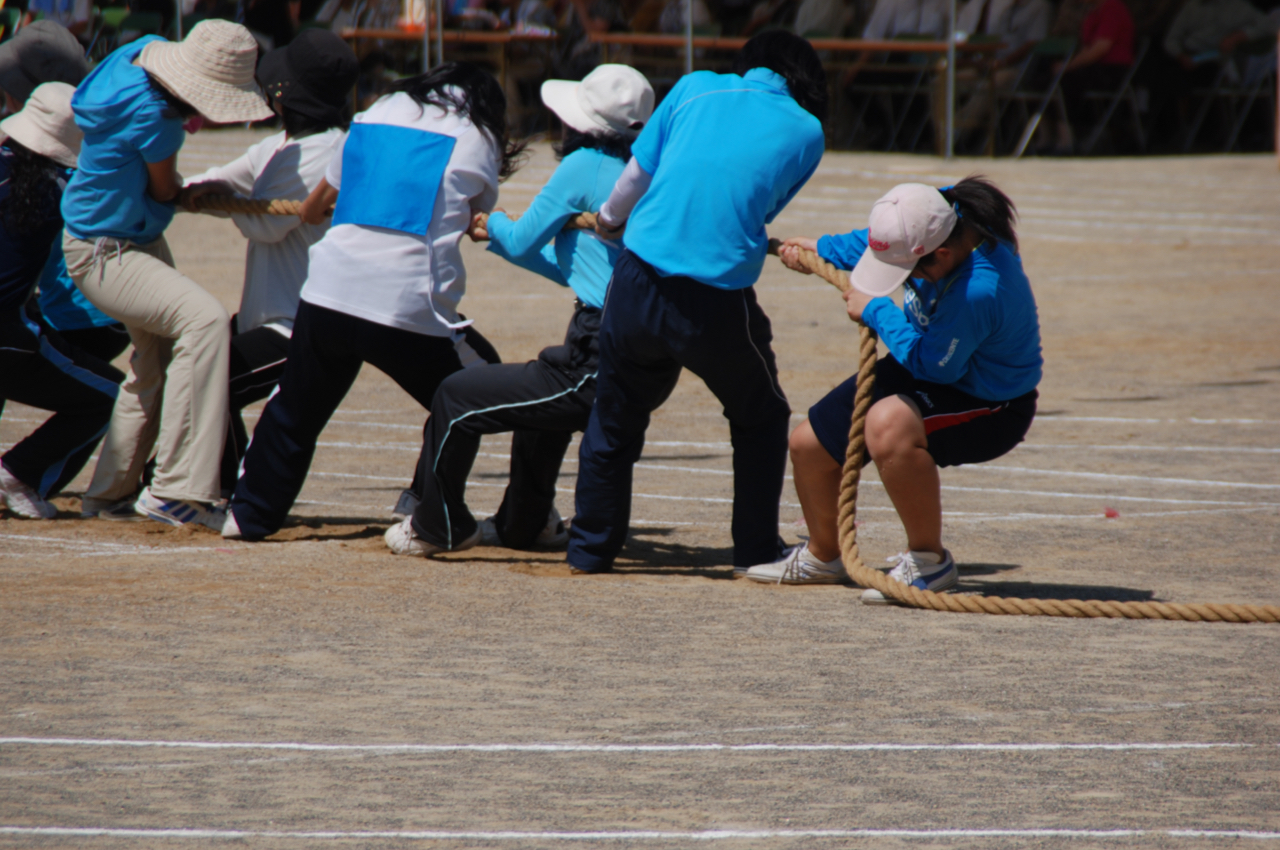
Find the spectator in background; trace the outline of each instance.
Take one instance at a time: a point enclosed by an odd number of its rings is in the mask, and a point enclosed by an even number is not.
[[[257,35],[265,36],[271,41],[267,48],[286,46],[292,39],[300,23],[301,9],[300,0],[248,0],[245,4],[244,25]]]
[[[87,36],[91,19],[91,0],[30,0],[27,11],[23,17],[23,27],[32,24],[38,14],[42,20],[59,24],[79,39],[87,41]]]
[[[1053,153],[1068,156],[1074,149],[1073,126],[1086,121],[1084,94],[1091,90],[1115,90],[1134,61],[1134,26],[1132,17],[1122,0],[1085,0],[1086,14],[1081,24],[1076,52],[1065,66],[1061,84],[1067,114],[1058,121]],[[1055,64],[1054,73],[1061,66]]]
[[[993,83],[995,92],[1006,93],[1017,80],[1020,65],[1037,42],[1047,37],[1054,14],[1049,0],[970,0],[957,14],[957,34],[997,36],[1004,46],[990,61],[990,81],[981,62],[956,69],[956,94],[958,103],[968,95],[955,114],[955,130],[960,134],[982,129],[994,106]],[[941,126],[945,104],[942,93],[935,89],[934,108],[935,126]]]
[[[1164,49],[1188,73],[1206,64],[1227,57],[1239,46],[1249,41],[1276,35],[1276,26],[1272,19],[1244,0],[1190,0],[1181,9],[1172,22],[1163,40]]]
[[[571,80],[580,80],[600,63],[602,54],[600,46],[591,41],[590,34],[600,32],[625,31],[627,27],[620,3],[615,0],[571,0],[564,25],[561,32],[563,48],[561,56],[559,76]]]
[[[841,37],[854,17],[852,6],[840,0],[801,0],[796,11],[793,27],[795,33],[806,38],[829,37]]]

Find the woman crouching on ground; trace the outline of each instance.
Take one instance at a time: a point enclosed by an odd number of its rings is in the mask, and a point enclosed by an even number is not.
[[[818,239],[790,239],[780,253],[786,266],[800,272],[799,248],[811,249],[839,268],[853,269],[847,301],[848,314],[874,330],[890,351],[877,363],[873,400],[865,425],[866,446],[907,534],[907,551],[895,557],[891,577],[924,590],[943,591],[957,584],[957,564],[943,545],[939,467],[983,462],[1005,455],[1022,440],[1033,420],[1043,364],[1036,303],[1018,254],[1014,204],[997,187],[979,176],[942,189],[916,184],[898,185],[872,207],[869,229]],[[793,584],[846,581],[837,534],[837,504],[856,388],[856,374],[815,404],[789,438],[795,483],[811,538],[777,562],[753,567],[746,573],[752,580]],[[865,604],[882,604],[891,601],[873,589],[862,594]],[[904,283],[907,289],[902,310],[887,296]]]

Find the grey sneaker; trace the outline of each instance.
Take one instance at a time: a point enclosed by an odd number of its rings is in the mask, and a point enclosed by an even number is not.
[[[0,465],[0,506],[7,506],[8,510],[18,516],[29,519],[53,519],[57,514],[57,509],[43,498],[33,489],[24,483],[5,468]]]
[[[840,558],[827,562],[820,561],[810,552],[806,543],[793,548],[777,562],[750,567],[746,572],[746,578],[758,582],[780,584],[828,584],[841,583],[847,580],[847,574]]]
[[[481,540],[481,533],[479,529],[469,537],[450,549],[436,545],[417,537],[411,526],[411,518],[407,518],[390,527],[383,537],[387,546],[394,554],[427,557],[434,554],[451,551],[455,552],[467,550],[479,544]]]
[[[569,534],[557,509],[553,505],[548,516],[547,524],[534,541],[534,546],[550,548],[559,548],[567,545]],[[502,547],[506,545],[502,540],[496,528],[496,517],[489,517],[479,522],[480,540],[480,545]]]
[[[120,500],[82,498],[81,517],[86,519],[93,518],[98,518],[110,521],[140,521],[147,518],[136,511],[135,506],[138,496],[134,495]]]
[[[958,583],[958,571],[951,553],[944,549],[945,557],[940,559],[933,552],[905,552],[898,555],[896,564],[888,574],[891,578],[920,589],[941,592],[948,590]],[[865,589],[860,597],[864,604],[878,605],[892,604],[897,601],[874,589]]]

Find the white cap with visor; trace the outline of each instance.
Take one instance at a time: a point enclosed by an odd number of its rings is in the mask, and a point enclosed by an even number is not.
[[[959,217],[937,188],[923,184],[909,183],[896,186],[874,204],[870,213],[868,239],[870,248],[862,256],[852,272],[850,280],[854,288],[873,297],[888,296],[908,278],[920,259],[941,246],[951,234]]]

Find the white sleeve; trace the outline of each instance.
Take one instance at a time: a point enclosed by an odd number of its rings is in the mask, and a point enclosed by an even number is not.
[[[297,151],[297,156],[275,156],[261,167],[250,196],[259,199],[305,200],[318,184],[325,172],[333,145],[320,136],[305,137],[276,153]],[[298,216],[232,214],[232,219],[245,237],[258,243],[278,243],[292,231],[302,224]]]
[[[334,144],[332,156],[323,177],[330,187],[340,191],[341,187],[343,153],[348,135],[344,133],[339,141]]]
[[[627,220],[636,204],[649,188],[652,178],[638,163],[635,157],[632,157],[617,181],[608,199],[601,208],[599,215],[603,223],[610,228],[616,227]]]

